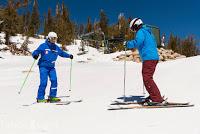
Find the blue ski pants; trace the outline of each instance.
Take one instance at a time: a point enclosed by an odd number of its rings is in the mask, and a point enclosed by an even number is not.
[[[40,75],[40,83],[37,96],[37,99],[44,99],[46,86],[47,86],[48,78],[49,76],[51,83],[49,95],[49,97],[56,97],[57,93],[57,78],[56,71],[54,67],[53,68],[43,67],[39,67]]]

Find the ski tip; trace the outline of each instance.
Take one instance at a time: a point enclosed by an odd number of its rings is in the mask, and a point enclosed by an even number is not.
[[[72,102],[67,102],[65,103],[54,103],[57,105],[68,105]]]
[[[26,107],[31,105],[29,104],[24,104],[21,106],[25,106]]]
[[[84,100],[82,99],[78,100],[74,100],[73,102],[82,102]]]
[[[111,108],[111,107],[106,110],[110,111],[114,111],[117,110],[115,111],[120,110],[132,109],[133,108],[123,107],[113,108],[115,107]]]
[[[82,102],[84,100],[81,99],[76,102]]]

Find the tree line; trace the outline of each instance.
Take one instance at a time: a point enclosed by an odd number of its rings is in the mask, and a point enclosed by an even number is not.
[[[106,14],[104,10],[99,11],[99,20],[93,23],[90,17],[86,18],[88,23],[84,24],[78,24],[74,22],[70,19],[70,15],[67,6],[63,3],[57,3],[55,12],[50,7],[46,14],[41,15],[39,11],[38,0],[33,0],[32,2],[28,0],[7,0],[7,6],[0,6],[0,21],[4,21],[0,25],[0,31],[4,31],[6,34],[6,45],[10,45],[9,37],[16,34],[16,33],[20,33],[28,37],[34,36],[39,33],[46,35],[51,31],[54,31],[59,35],[58,42],[62,44],[63,48],[70,43],[75,39],[82,37],[82,35],[93,32],[94,34],[90,38],[91,44],[95,45],[95,43],[91,40],[100,41],[114,39],[121,39],[128,40],[133,38],[134,34],[129,29],[129,23],[133,17],[126,18],[121,12],[118,17],[118,21],[115,24],[109,25],[109,19]],[[167,48],[171,49],[187,56],[193,56],[199,54],[195,39],[191,36],[186,39],[181,40],[179,37],[176,37],[171,34],[168,43]],[[109,46],[112,52],[123,50],[123,46],[121,41],[115,42]],[[23,10],[24,12],[19,15],[18,10]],[[32,9],[30,12],[30,5],[31,4]],[[43,16],[41,20],[40,16]]]
[[[197,44],[198,42],[199,41],[195,40],[193,36],[188,36],[187,38],[183,39],[179,38],[181,37],[175,36],[172,34],[170,34],[169,41],[167,47],[167,48],[172,50],[176,52],[186,56],[188,57],[195,56],[200,54],[199,47]]]

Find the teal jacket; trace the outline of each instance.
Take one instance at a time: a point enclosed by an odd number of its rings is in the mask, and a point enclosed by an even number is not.
[[[131,49],[136,48],[138,49],[140,56],[140,57],[142,61],[149,60],[159,60],[159,57],[157,49],[157,44],[154,36],[150,28],[149,28],[144,25],[136,32],[136,38],[133,40],[128,41],[127,44],[127,48]]]

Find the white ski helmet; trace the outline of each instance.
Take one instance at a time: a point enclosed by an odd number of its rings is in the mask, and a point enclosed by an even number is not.
[[[49,32],[48,37],[48,39],[57,38],[58,38],[57,34],[54,32]]]
[[[129,26],[132,31],[136,31],[140,29],[139,28],[143,25],[143,21],[139,18],[135,18],[131,21]]]

